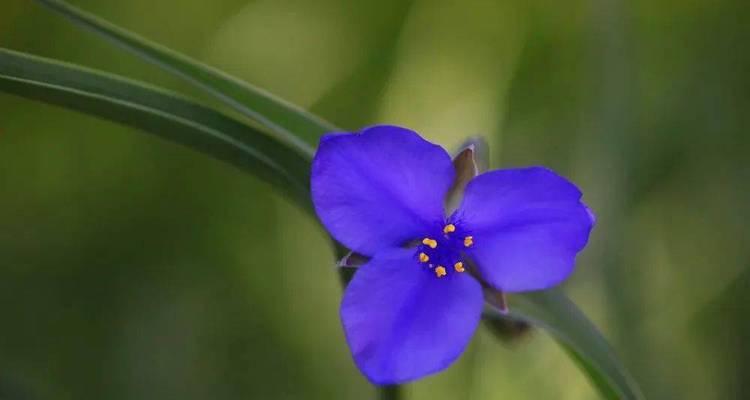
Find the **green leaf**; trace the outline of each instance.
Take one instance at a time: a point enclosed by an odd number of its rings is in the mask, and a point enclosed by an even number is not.
[[[603,336],[576,305],[559,289],[509,295],[509,314],[504,314],[493,308],[485,313],[485,317],[507,319],[526,322],[545,330],[559,342],[599,391],[603,398],[636,400],[644,399],[637,385],[624,368]]]
[[[121,78],[65,64],[0,49],[0,90],[17,95],[58,105],[138,128],[171,141],[177,142],[250,171],[288,193],[310,212],[307,176],[315,142],[321,134],[338,129],[318,117],[237,79],[166,48],[162,47],[58,0],[36,0],[82,26],[196,85],[236,109],[267,130],[273,137],[266,136],[258,129],[247,126],[216,111],[171,93]],[[558,340],[607,399],[642,399],[638,388],[618,361],[601,334],[574,304],[558,290],[511,296],[509,315],[493,312],[492,317],[516,319],[544,328]]]
[[[211,67],[196,61],[184,55],[152,42],[59,0],[36,0],[44,5],[66,17],[78,25],[98,34],[120,46],[199,87],[268,129],[280,139],[293,146],[299,151],[311,157],[321,134],[340,130],[322,119],[267,92]]]
[[[76,66],[0,48],[0,91],[60,106],[140,129],[170,141],[179,143],[249,171],[290,195],[299,204],[310,210],[308,185],[309,159],[255,128],[241,123],[221,113],[175,94],[116,76]]]

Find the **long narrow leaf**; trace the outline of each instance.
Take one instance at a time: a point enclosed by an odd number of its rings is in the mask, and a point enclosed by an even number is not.
[[[493,308],[484,315],[488,318],[506,318],[524,321],[545,330],[556,339],[589,378],[603,398],[615,400],[619,399],[636,400],[644,399],[638,386],[618,360],[612,349],[598,330],[572,301],[560,290],[554,289],[545,291],[516,294],[509,297],[510,305],[508,314],[504,314]]]
[[[243,124],[223,114],[172,93],[112,75],[0,48],[0,91],[68,108],[137,128],[173,142],[179,143],[252,172],[283,191],[294,196],[294,200],[305,207],[309,208],[309,197],[307,188],[309,159],[255,128]]]
[[[304,195],[295,197],[309,210],[306,188],[308,161],[313,152],[312,145],[320,134],[335,128],[312,115],[281,101],[262,91],[183,56],[148,42],[57,0],[38,0],[80,24],[201,87],[245,114],[294,148],[293,150],[224,115],[171,94],[107,75],[6,51],[0,52],[0,90],[85,112],[145,130],[248,169],[285,190]],[[523,320],[546,329],[558,340],[606,398],[641,399],[641,394],[613,354],[603,337],[574,304],[558,291],[512,296],[510,317]]]
[[[196,85],[270,130],[280,138],[307,155],[312,155],[315,146],[321,134],[339,129],[322,119],[267,92],[211,67],[196,61],[184,55],[149,41],[133,33],[118,27],[91,14],[72,6],[65,1],[55,0],[36,0],[44,5],[68,18],[75,23],[100,35],[118,45]]]

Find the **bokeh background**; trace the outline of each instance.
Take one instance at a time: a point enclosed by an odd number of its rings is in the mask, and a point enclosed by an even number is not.
[[[72,3],[265,88],[351,130],[381,121],[409,126],[450,148],[468,135],[483,134],[489,139],[494,167],[544,164],[575,180],[598,215],[598,225],[565,290],[600,327],[650,399],[741,399],[750,391],[750,33],[750,11],[745,0],[609,0],[466,2],[439,0],[354,2],[345,0],[77,0]],[[0,94],[0,399],[365,399],[375,394],[351,362],[336,315],[340,293],[331,250],[316,223],[256,179],[223,164],[133,130],[68,111]],[[408,399],[596,399],[596,391],[549,337],[538,333],[510,346],[481,329],[460,361],[444,373],[406,386]],[[152,82],[210,101],[175,79],[26,0],[3,0],[0,9],[0,46],[75,62]]]

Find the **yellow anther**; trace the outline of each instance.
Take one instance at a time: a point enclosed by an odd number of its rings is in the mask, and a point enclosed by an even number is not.
[[[435,269],[435,273],[438,278],[440,278],[446,275],[447,275],[447,273],[446,269],[442,266],[437,266]]]
[[[471,247],[473,244],[473,236],[466,236],[464,239],[464,246],[467,247]]]
[[[429,238],[425,238],[422,240],[422,244],[426,245],[433,249],[435,249],[437,246],[437,241]]]
[[[444,234],[455,232],[456,228],[455,225],[451,224],[447,224],[444,228],[443,230]]]
[[[428,255],[424,253],[420,253],[419,256],[419,261],[423,263],[425,263],[429,261],[429,257]]]
[[[465,270],[465,269],[462,262],[458,262],[454,264],[454,267],[455,271],[460,272],[464,272]]]

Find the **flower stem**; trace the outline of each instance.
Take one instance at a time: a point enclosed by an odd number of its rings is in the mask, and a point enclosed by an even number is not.
[[[403,399],[401,387],[398,385],[390,385],[388,386],[382,386],[378,387],[378,400],[399,400]]]

